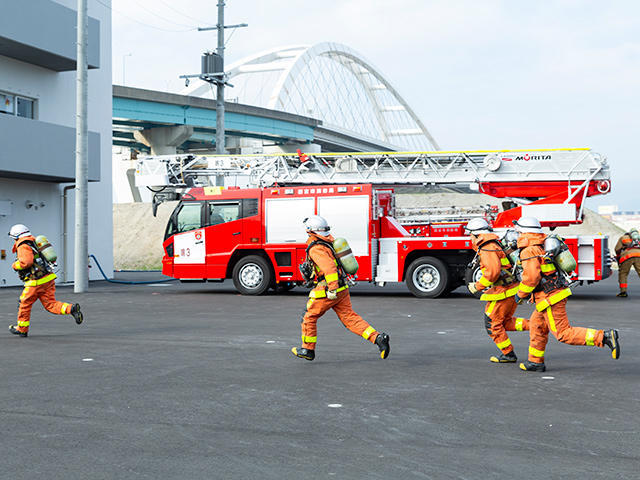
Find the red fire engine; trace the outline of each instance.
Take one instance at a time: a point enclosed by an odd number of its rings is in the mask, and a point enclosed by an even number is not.
[[[383,285],[388,282],[405,282],[414,296],[430,298],[438,297],[462,285],[476,274],[468,266],[474,255],[469,238],[463,235],[463,228],[470,215],[484,215],[498,229],[511,227],[512,220],[524,216],[536,216],[544,226],[553,228],[581,222],[584,198],[610,191],[608,167],[605,160],[586,149],[483,152],[455,152],[310,155],[300,164],[291,156],[261,157],[216,157],[170,156],[141,159],[136,183],[163,189],[155,195],[154,204],[180,191],[182,196],[169,221],[164,240],[163,274],[186,281],[220,281],[231,277],[237,290],[244,294],[261,294],[270,288],[289,289],[302,279],[297,266],[304,260],[306,235],[302,226],[304,217],[317,214],[327,218],[334,235],[347,238],[360,266],[356,279]],[[411,212],[395,212],[395,189],[419,183],[462,186],[506,200],[500,213],[497,207],[488,207],[477,213],[455,209],[445,213],[426,208]],[[573,280],[593,282],[611,275],[607,237],[595,235],[565,238],[578,263]],[[273,186],[254,188],[195,186],[220,173],[240,175]]]

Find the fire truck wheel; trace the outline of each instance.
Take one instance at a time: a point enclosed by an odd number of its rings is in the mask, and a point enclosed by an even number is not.
[[[474,268],[467,268],[465,274],[465,290],[468,291],[466,287],[469,283],[474,282],[474,283],[478,281],[482,275],[481,269],[479,264],[472,267]],[[476,298],[480,298],[483,292],[477,292],[472,295]]]
[[[437,298],[445,293],[449,279],[449,270],[446,264],[438,258],[432,257],[420,257],[412,262],[409,267],[406,274],[406,282],[409,289],[416,297],[425,298]]]
[[[260,295],[266,292],[270,286],[272,277],[270,266],[264,258],[256,255],[250,255],[239,260],[233,268],[232,277],[235,288],[243,295]]]

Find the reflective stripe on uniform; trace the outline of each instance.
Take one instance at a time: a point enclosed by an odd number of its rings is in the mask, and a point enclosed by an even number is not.
[[[627,283],[621,283],[619,284],[621,289],[627,289],[628,285]]]
[[[324,276],[327,283],[332,283],[330,282],[338,281],[339,278],[338,273],[332,273]]]
[[[316,343],[317,341],[317,337],[315,336],[308,336],[302,335],[302,343]]]
[[[555,320],[550,306],[546,310],[546,311],[548,318],[550,330],[553,332],[557,332],[557,329],[555,324]]]
[[[502,257],[501,260],[501,265],[504,266],[511,266],[511,264],[508,258],[504,257]]]
[[[518,289],[519,287],[519,290],[525,293],[531,293],[535,288],[535,286],[528,286],[523,283],[520,283]]]
[[[586,332],[585,341],[586,345],[593,346],[595,345],[595,337],[597,332],[595,329],[587,328]]]
[[[511,343],[510,339],[508,339],[504,341],[496,344],[496,345],[499,349],[503,349],[511,345]]]
[[[540,267],[542,272],[545,273],[556,271],[556,269],[555,265],[551,264],[542,264]]]
[[[325,298],[326,296],[326,290],[312,290],[309,294],[309,298]],[[349,287],[346,285],[342,287],[341,287],[336,290],[336,293],[347,289]]]
[[[19,261],[16,261],[12,264],[12,268],[15,270],[22,270],[22,268]]]
[[[544,350],[539,350],[529,346],[529,354],[536,357],[541,358],[543,358],[545,353]]]
[[[24,321],[18,320],[17,322],[17,326],[20,327],[29,327],[30,323],[30,321],[28,320]]]
[[[536,304],[536,310],[541,312],[551,306],[557,304],[557,303],[571,295],[572,293],[570,288],[567,288],[547,298]]]
[[[482,294],[480,298],[480,300],[485,301],[499,301],[505,299],[506,297],[504,292],[500,293],[494,294]]]
[[[361,336],[365,339],[368,340],[371,335],[377,331],[373,328],[374,327],[368,326],[364,331]]]
[[[493,300],[495,301],[491,301],[486,311],[486,314],[489,315],[491,314],[494,308],[497,301]]]
[[[481,295],[480,300],[485,301],[499,301],[516,295],[519,287],[515,287],[500,293],[491,294],[485,293]]]
[[[24,286],[38,286],[49,282],[57,278],[56,274],[52,273],[40,279],[34,280],[30,280],[24,283]]]
[[[479,282],[479,283],[485,287],[489,287],[489,286],[493,285],[494,282],[490,281],[486,278],[483,276],[478,280]]]
[[[67,303],[63,303],[62,307],[61,308],[61,313],[64,314],[70,314],[71,304]]]
[[[519,318],[516,318],[515,326],[515,330],[518,331],[523,331],[524,327],[524,323],[525,319],[521,317],[517,317]]]

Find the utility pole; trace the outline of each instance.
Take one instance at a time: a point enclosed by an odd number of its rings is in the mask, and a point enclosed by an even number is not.
[[[87,31],[88,27],[87,6],[87,0],[78,0],[77,7],[77,41],[76,84],[77,88],[76,95],[76,155],[75,178],[75,232],[74,293],[82,293],[88,291],[88,138],[87,115],[87,91],[88,87],[87,64]]]
[[[216,153],[221,155],[226,153],[225,143],[224,108],[224,82],[220,81],[217,84],[216,113]],[[225,5],[224,0],[218,0],[218,24],[216,25],[217,31],[217,53],[221,61],[221,67],[220,71],[224,73],[224,9]]]
[[[224,116],[225,112],[224,95],[225,85],[233,86],[226,81],[227,79],[224,70],[224,53],[225,47],[224,34],[224,30],[228,28],[233,28],[248,27],[246,23],[234,25],[224,25],[224,12],[225,4],[224,0],[218,0],[218,20],[215,27],[198,27],[198,31],[206,31],[217,30],[217,48],[216,52],[217,58],[215,62],[216,66],[215,72],[204,71],[205,62],[203,59],[203,70],[201,74],[197,75],[183,75],[179,78],[185,78],[187,86],[190,78],[197,77],[207,82],[216,84],[216,154],[222,155],[226,154],[225,141],[225,133]],[[224,176],[218,175],[216,178],[216,185],[220,186],[224,186]]]

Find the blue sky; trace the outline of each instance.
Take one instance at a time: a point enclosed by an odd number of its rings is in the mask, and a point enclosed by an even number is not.
[[[618,204],[622,210],[640,210],[636,189],[640,184],[640,169],[636,164],[636,139],[640,134],[640,2],[628,0],[595,1],[589,0],[440,0],[395,0],[363,0],[285,1],[227,0],[226,24],[248,23],[250,27],[237,30],[228,42],[227,63],[268,48],[294,44],[311,44],[326,41],[343,43],[360,52],[378,68],[410,104],[443,148],[519,148],[588,146],[607,157],[612,169],[613,193],[588,202],[591,209],[602,204]],[[193,27],[216,23],[216,0],[113,0],[113,83],[122,84],[122,61],[126,53],[126,85],[177,92],[184,86],[178,75],[198,72],[201,52],[216,47],[216,32],[196,32]]]

